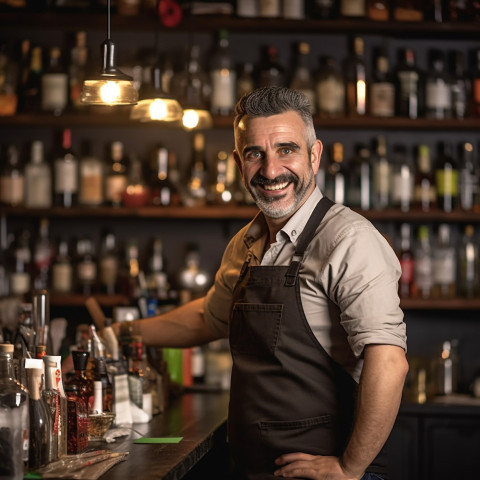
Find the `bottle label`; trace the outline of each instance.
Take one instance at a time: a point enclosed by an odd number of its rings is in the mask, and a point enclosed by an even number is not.
[[[283,0],[283,18],[290,19],[304,19],[305,17],[304,0]]]
[[[280,0],[259,0],[259,15],[262,17],[279,17],[281,12],[280,4]]]
[[[85,282],[91,282],[96,279],[97,271],[96,263],[88,261],[84,262],[82,260],[77,266],[77,274],[80,281]]]
[[[77,163],[72,161],[67,162],[60,159],[55,162],[55,193],[60,193],[69,192],[76,193],[78,190]]]
[[[455,281],[456,272],[455,261],[455,256],[454,252],[443,251],[438,253],[438,257],[434,259],[433,264],[433,275],[434,283],[442,285],[453,284]]]
[[[116,258],[112,256],[108,256],[101,259],[100,268],[100,279],[102,284],[108,286],[116,284],[118,273],[118,262]]]
[[[417,95],[418,88],[419,76],[417,72],[411,71],[402,71],[398,73],[400,85],[400,92],[401,96],[405,99],[409,98],[413,94]]]
[[[28,208],[50,208],[52,203],[51,186],[51,177],[48,169],[30,169],[27,167],[25,178],[25,206]]]
[[[447,169],[436,170],[436,178],[437,194],[440,196],[450,196],[457,197],[458,193],[458,171],[450,168],[451,169],[445,168]]]
[[[333,78],[328,78],[318,84],[317,88],[319,111],[327,114],[334,115],[342,113],[344,108],[344,104],[345,92],[342,83],[332,77]]]
[[[340,14],[346,16],[365,16],[365,0],[342,0],[340,7]]]
[[[413,278],[413,273],[414,263],[412,259],[402,259],[400,260],[401,270],[401,275],[400,282],[404,284],[409,284],[412,282]]]
[[[11,274],[10,280],[11,284],[11,292],[16,295],[24,295],[30,291],[30,275],[25,272],[18,272]]]
[[[62,73],[57,74],[47,74],[42,77],[42,109],[48,111],[61,111],[66,108],[68,100],[68,76]]]
[[[17,205],[23,202],[24,192],[24,178],[20,175],[21,176],[10,177],[4,176],[0,177],[0,201],[9,205]]]
[[[122,197],[127,185],[127,180],[125,176],[121,175],[113,175],[106,178],[106,187],[105,196],[108,201],[115,203],[121,203]]]
[[[211,71],[212,87],[211,107],[213,111],[224,111],[228,112],[233,110],[235,103],[235,93],[236,77],[235,73],[228,69],[222,69],[218,70]]]
[[[384,117],[393,117],[395,112],[394,110],[395,106],[395,89],[393,83],[384,82],[379,83],[375,83],[371,85],[370,96],[370,103],[371,113],[373,116]]]
[[[71,263],[59,263],[52,266],[52,289],[55,291],[65,293],[71,292],[73,289],[73,271]]]
[[[80,182],[80,204],[97,205],[103,203],[103,190],[102,179],[103,181],[102,173],[97,168],[93,167],[94,168],[86,168],[83,170]]]
[[[442,80],[438,80],[433,82],[428,82],[426,86],[426,97],[425,95],[426,105],[427,109],[440,109],[447,110],[451,108],[451,92],[449,87],[446,82]]]
[[[375,193],[384,195],[388,195],[390,188],[390,166],[387,160],[383,161],[380,161],[374,165],[373,172],[373,176],[374,182],[373,184]]]
[[[433,285],[433,277],[432,272],[433,268],[432,261],[431,257],[425,255],[422,257],[420,253],[418,253],[415,260],[414,267],[414,275],[415,283],[419,292],[421,296],[425,297],[430,295]]]

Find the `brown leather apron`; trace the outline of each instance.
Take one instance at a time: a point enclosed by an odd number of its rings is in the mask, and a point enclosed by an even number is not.
[[[299,279],[305,250],[314,236],[318,226],[333,202],[324,196],[317,205],[298,240],[295,253],[289,266],[249,266],[250,256],[246,259],[235,288],[230,327],[230,344],[233,361],[228,427],[229,442],[236,467],[236,478],[253,479],[273,479],[274,461],[281,454],[294,452],[339,456],[345,447],[352,426],[357,384],[347,372],[328,355],[316,338],[307,321],[301,303]],[[370,470],[383,475],[385,469],[378,464],[374,467]]]

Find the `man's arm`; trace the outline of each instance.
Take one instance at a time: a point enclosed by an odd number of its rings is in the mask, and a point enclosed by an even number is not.
[[[366,469],[376,456],[389,436],[397,415],[400,404],[405,378],[408,371],[408,364],[403,349],[397,346],[383,345],[370,345],[365,347],[363,369],[359,384],[355,419],[352,434],[343,455],[339,458],[308,455],[301,453],[292,453],[281,456],[276,463],[283,466],[274,473],[278,476],[318,479],[334,478],[340,480],[353,479],[360,479]]]
[[[172,347],[176,347],[180,348],[201,345],[220,338],[218,334],[210,329],[205,322],[203,312],[203,306],[204,298],[200,298],[158,316],[137,320],[130,322],[133,335],[140,335],[147,346]],[[117,336],[119,336],[122,323],[114,323],[112,326]]]

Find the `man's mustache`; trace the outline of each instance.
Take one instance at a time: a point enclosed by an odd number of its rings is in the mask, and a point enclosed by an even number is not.
[[[273,179],[269,179],[260,174],[257,174],[251,179],[250,184],[252,186],[260,185],[265,187],[265,185],[270,186],[287,182],[292,182],[296,185],[298,182],[298,177],[292,174],[288,175],[287,174],[283,174]]]

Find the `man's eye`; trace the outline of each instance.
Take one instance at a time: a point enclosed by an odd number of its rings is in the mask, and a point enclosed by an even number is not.
[[[257,151],[252,151],[248,153],[247,158],[253,160],[261,158],[261,152]]]
[[[281,149],[282,156],[283,155],[287,155],[293,152],[293,150],[292,149],[288,147],[285,147]]]

